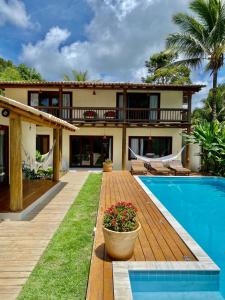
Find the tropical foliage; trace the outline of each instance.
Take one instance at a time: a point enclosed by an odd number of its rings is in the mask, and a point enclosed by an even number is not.
[[[171,51],[161,51],[163,52],[156,53],[151,56],[149,60],[145,62],[145,65],[148,71],[148,75],[146,78],[142,78],[143,81],[147,83],[166,84],[189,84],[191,83],[190,74],[190,70],[187,66],[181,65],[172,65],[173,61],[174,63],[177,58],[177,54],[175,52]]]
[[[203,172],[210,173],[214,175],[218,175],[225,176],[225,122],[218,122],[220,121],[211,122],[203,121],[193,127],[193,130],[190,135],[185,135],[186,141],[187,143],[198,144],[201,148],[202,169]]]
[[[0,80],[5,81],[42,81],[44,80],[40,73],[38,72],[33,68],[27,67],[25,64],[21,64],[17,66],[11,61],[0,58]]]
[[[210,71],[213,78],[212,103],[212,119],[215,120],[217,116],[216,100],[218,72],[224,64],[225,41],[225,5],[224,0],[194,0],[190,2],[189,7],[193,14],[191,15],[184,13],[178,13],[173,18],[175,24],[179,26],[180,32],[171,34],[167,39],[167,46],[181,54],[184,58],[176,63],[178,65],[182,64],[193,67],[197,67],[204,63],[206,71]]]
[[[118,202],[114,205],[113,205],[105,211],[103,222],[104,227],[110,230],[118,232],[127,232],[135,230],[137,227],[137,219],[136,221],[137,210],[133,205],[132,203],[124,202]]]
[[[81,81],[79,82],[87,81],[88,79],[88,73],[87,69],[86,71],[78,71],[74,69],[70,72],[72,72],[72,78],[70,75],[66,74],[64,74],[64,80],[67,81]]]
[[[193,121],[196,125],[196,123],[203,120],[212,121],[212,109],[213,95],[212,90],[210,90],[207,98],[202,100],[203,107],[201,108],[196,108],[193,112],[192,117]],[[216,102],[217,114],[217,118],[219,122],[225,121],[225,84],[220,84],[217,89]]]

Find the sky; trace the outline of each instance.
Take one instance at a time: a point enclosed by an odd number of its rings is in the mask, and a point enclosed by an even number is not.
[[[165,40],[169,33],[177,32],[177,28],[172,21],[172,17],[176,12],[187,12],[189,0],[44,0],[0,0],[0,57],[12,60],[15,64],[24,63],[35,68],[48,80],[63,80],[63,74],[70,73],[72,69],[83,70],[88,70],[90,79],[100,79],[106,81],[132,81],[139,82],[146,74],[145,61],[154,53],[163,50],[165,46]],[[208,85],[202,91],[194,97],[194,107],[201,105],[199,100],[206,96],[208,90],[211,86],[211,76],[200,69],[192,73],[193,83]],[[223,69],[219,77],[219,83],[224,81],[225,73]]]

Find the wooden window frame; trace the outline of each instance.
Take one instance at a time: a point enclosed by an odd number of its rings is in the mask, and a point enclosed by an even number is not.
[[[48,145],[48,153],[50,149],[50,135],[44,134],[37,134],[36,137],[37,140],[37,137],[43,137],[47,138],[48,142],[47,141]],[[37,144],[36,146],[36,151],[37,149]],[[42,155],[44,154],[42,153],[41,153]]]
[[[170,144],[170,148],[169,150],[172,155],[173,138],[172,136],[151,136],[151,140],[154,140],[155,138],[162,139],[170,139],[171,143]],[[149,137],[147,136],[129,136],[128,141],[129,139],[129,148],[131,148],[131,140],[132,138],[137,139],[139,140],[139,151],[140,153],[140,139],[149,139]],[[128,159],[129,161],[133,159],[131,156],[130,150],[128,148]]]

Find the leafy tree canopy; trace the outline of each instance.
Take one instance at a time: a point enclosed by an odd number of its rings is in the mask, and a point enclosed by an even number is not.
[[[212,112],[213,98],[213,92],[214,91],[210,90],[208,95],[207,98],[203,99],[202,101],[203,107],[201,108],[196,108],[193,112],[192,118],[193,118],[194,123],[197,123],[199,121],[206,120],[210,122],[213,120]],[[220,84],[217,89],[216,98],[216,110],[217,118],[219,122],[225,121],[225,84]]]
[[[145,65],[148,70],[148,74],[150,74],[145,78],[143,78],[143,81],[148,83],[165,84],[189,84],[191,83],[190,74],[190,70],[187,66],[181,65],[173,65],[177,58],[177,54],[175,52],[169,51],[161,51],[163,52],[156,53],[151,56],[149,60],[145,62]]]
[[[5,60],[2,58],[0,58],[0,80],[5,81],[42,81],[44,80],[40,73],[38,72],[33,68],[28,67],[24,64],[21,64],[17,66],[11,61],[9,60]]]

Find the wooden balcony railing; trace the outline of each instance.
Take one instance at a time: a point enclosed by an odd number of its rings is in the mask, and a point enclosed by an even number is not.
[[[166,108],[153,109],[137,108],[128,108],[124,110],[123,108],[107,107],[55,107],[41,107],[35,107],[38,109],[56,116],[62,119],[72,123],[77,122],[77,123],[82,122],[95,122],[118,123],[124,122],[127,123],[161,123],[159,122],[168,123],[189,123],[189,116],[188,109]]]

